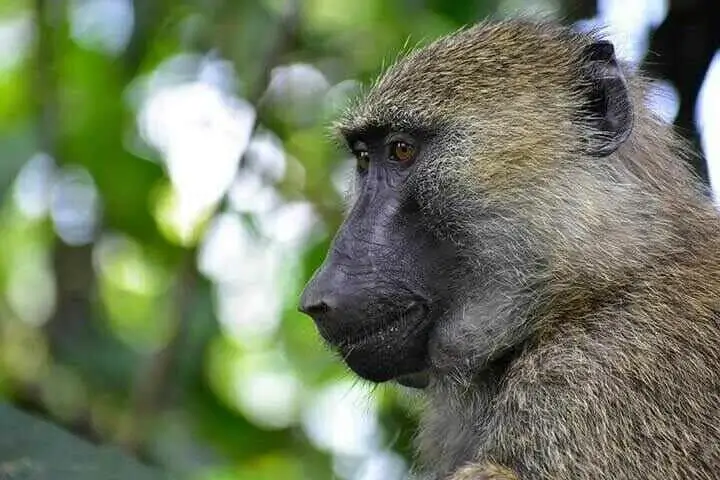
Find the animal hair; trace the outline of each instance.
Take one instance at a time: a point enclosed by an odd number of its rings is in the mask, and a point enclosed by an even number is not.
[[[582,73],[584,49],[598,38],[592,33],[578,33],[553,24],[512,21],[481,24],[440,39],[399,59],[337,125],[340,130],[390,123],[398,131],[420,125],[438,132],[412,182],[428,228],[463,251],[471,268],[456,272],[452,280],[458,298],[447,308],[430,342],[430,382],[425,391],[427,402],[418,437],[418,472],[430,478],[479,479],[710,479],[720,476],[720,224],[708,192],[686,165],[689,152],[677,135],[645,106],[646,80],[626,65],[620,65],[627,82],[633,125],[631,135],[614,153],[600,158],[587,154],[588,146],[605,140],[582,114],[588,84]]]

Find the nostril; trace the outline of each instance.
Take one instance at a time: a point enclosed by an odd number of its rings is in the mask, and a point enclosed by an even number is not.
[[[304,304],[306,303],[301,304],[299,309],[301,312],[311,316],[325,314],[328,312],[330,308],[328,304],[323,301],[319,301],[311,303]]]

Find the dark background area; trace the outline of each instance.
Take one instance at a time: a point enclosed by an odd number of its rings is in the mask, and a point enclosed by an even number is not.
[[[341,215],[349,159],[328,140],[327,126],[349,100],[402,50],[486,17],[541,14],[586,26],[603,25],[623,57],[662,80],[648,100],[701,151],[693,166],[707,182],[720,155],[720,60],[711,82],[708,75],[720,44],[720,3],[716,0],[569,1],[321,0],[1,0],[0,5],[0,393],[6,401],[94,443],[116,445],[145,463],[197,479],[399,479],[406,473],[417,404],[414,394],[358,381],[321,345],[311,321],[295,311],[298,292],[322,258]],[[57,454],[57,446],[48,442],[31,455]]]

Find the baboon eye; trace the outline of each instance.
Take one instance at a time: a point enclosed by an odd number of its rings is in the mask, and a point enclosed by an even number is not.
[[[394,160],[407,165],[411,164],[415,159],[416,154],[416,150],[414,146],[406,142],[402,141],[396,141],[391,144],[391,158]]]
[[[367,170],[369,165],[370,158],[368,150],[355,150],[353,153],[356,159],[357,169],[363,172]]]

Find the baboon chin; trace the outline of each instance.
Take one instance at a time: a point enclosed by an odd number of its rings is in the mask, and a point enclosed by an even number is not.
[[[418,473],[432,479],[708,479],[720,477],[720,223],[707,192],[686,166],[688,151],[669,126],[656,119],[643,103],[645,80],[618,60],[611,42],[553,24],[508,21],[480,24],[438,40],[399,59],[338,122],[335,129],[357,161],[351,207],[324,262],[304,290],[299,308],[313,318],[322,337],[358,375],[375,382],[394,381],[422,389],[428,400],[418,435]]]

